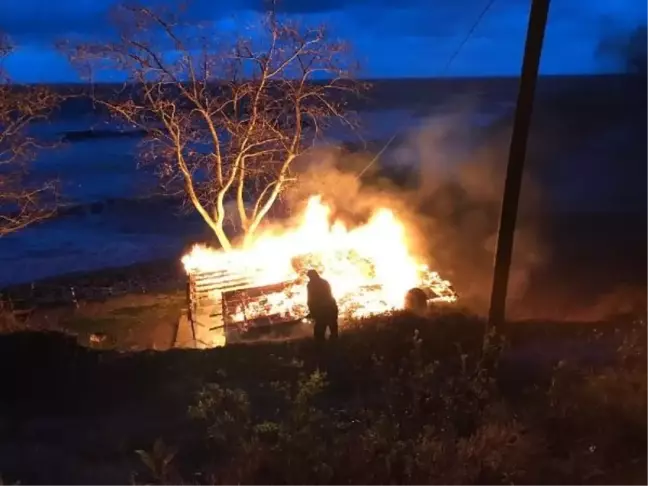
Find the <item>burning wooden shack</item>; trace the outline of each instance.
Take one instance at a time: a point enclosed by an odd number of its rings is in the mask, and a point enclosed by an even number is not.
[[[346,320],[384,313],[404,306],[406,293],[413,288],[418,288],[429,302],[454,302],[457,297],[450,283],[412,256],[403,227],[389,210],[380,210],[363,226],[349,230],[338,222],[331,224],[328,219],[328,208],[317,198],[312,198],[299,224],[294,229],[259,237],[251,246],[227,252],[196,246],[183,260],[188,276],[188,310],[178,340],[197,347],[215,347],[266,331],[300,323],[308,313],[305,270],[315,268],[330,282],[339,307],[341,324]]]
[[[210,348],[257,337],[262,334],[288,332],[290,327],[303,323],[308,313],[306,305],[306,282],[302,276],[272,284],[255,285],[253,276],[236,274],[226,270],[201,272],[196,271],[189,274],[187,287],[188,309],[184,324],[190,331],[189,337],[193,347]],[[358,287],[352,291],[337,295],[341,322],[388,311],[401,306],[392,306],[381,297],[383,290],[379,284],[366,284]],[[453,288],[432,272],[422,272],[419,289],[424,294],[428,305],[441,302],[452,303],[457,299]],[[402,294],[402,305],[405,305],[406,292]]]
[[[291,290],[295,285],[294,280],[264,285],[254,285],[253,275],[237,274],[227,270],[201,272],[197,271],[189,274],[187,289],[188,309],[186,320],[191,332],[190,337],[196,347],[202,348],[220,346],[237,341],[247,336],[253,336],[259,331],[263,331],[275,326],[297,323],[306,315],[305,308],[290,304]]]

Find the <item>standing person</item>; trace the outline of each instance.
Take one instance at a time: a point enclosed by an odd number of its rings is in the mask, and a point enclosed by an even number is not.
[[[309,280],[307,287],[307,303],[311,317],[314,321],[314,338],[316,342],[323,342],[325,339],[326,329],[328,328],[330,332],[330,339],[336,339],[338,336],[338,306],[333,296],[329,282],[321,277],[316,270],[310,269],[307,273]]]

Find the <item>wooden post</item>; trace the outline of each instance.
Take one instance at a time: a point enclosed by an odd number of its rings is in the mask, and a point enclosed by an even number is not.
[[[188,312],[187,314],[191,329],[193,341],[194,341],[194,348],[197,348],[197,340],[195,326],[195,313],[193,312],[195,304],[194,301],[195,291],[195,282],[193,274],[189,273],[187,277],[187,290]]]
[[[491,328],[504,322],[505,318],[507,290],[513,249],[517,215],[530,125],[541,54],[549,8],[550,0],[532,0],[529,18],[521,76],[510,145],[509,154],[501,212],[495,261],[488,323]]]

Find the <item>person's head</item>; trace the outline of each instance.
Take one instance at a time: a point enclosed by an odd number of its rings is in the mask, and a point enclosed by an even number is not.
[[[315,270],[313,269],[309,269],[306,273],[307,277],[311,280],[314,280],[320,278],[320,277],[319,273]]]

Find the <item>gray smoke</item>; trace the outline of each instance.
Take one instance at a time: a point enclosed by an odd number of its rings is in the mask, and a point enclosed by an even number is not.
[[[615,30],[611,28],[603,32],[596,51],[597,58],[605,65],[629,74],[646,76],[646,69],[648,58],[647,47],[648,43],[647,30],[647,26],[645,24],[637,26],[631,30]]]
[[[463,116],[433,117],[387,150],[378,162],[374,162],[375,151],[349,151],[339,147],[321,148],[299,163],[300,183],[286,195],[290,206],[297,207],[310,195],[318,193],[335,209],[337,217],[361,223],[379,206],[392,208],[404,222],[412,238],[414,250],[455,285],[463,304],[479,314],[487,310],[510,131],[505,128],[485,138],[478,135]],[[523,190],[509,290],[509,301],[512,305],[525,293],[531,272],[541,261],[544,253],[534,213],[540,201],[537,187],[529,180],[525,180]]]

